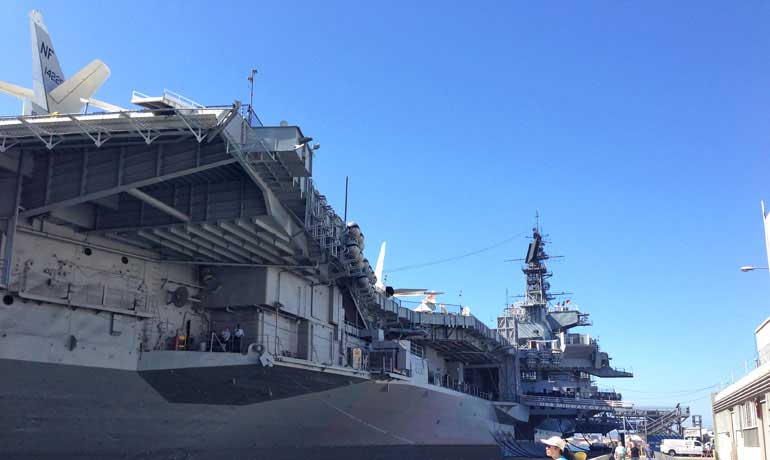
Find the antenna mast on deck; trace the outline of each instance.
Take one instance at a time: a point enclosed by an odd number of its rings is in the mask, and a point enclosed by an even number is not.
[[[258,73],[257,69],[253,68],[252,67],[251,74],[247,79],[250,85],[250,100],[248,112],[248,119],[250,126],[252,119],[252,113],[254,113],[253,106],[254,82],[254,76]]]

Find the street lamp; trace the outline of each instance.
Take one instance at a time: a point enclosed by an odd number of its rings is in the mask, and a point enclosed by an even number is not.
[[[768,267],[763,267],[747,266],[743,266],[739,268],[742,272],[746,272],[761,269],[768,270]]]

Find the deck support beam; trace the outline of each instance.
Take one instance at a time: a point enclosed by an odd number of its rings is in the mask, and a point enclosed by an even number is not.
[[[126,193],[170,215],[175,218],[185,222],[190,222],[190,217],[177,209],[138,189],[128,189]]]

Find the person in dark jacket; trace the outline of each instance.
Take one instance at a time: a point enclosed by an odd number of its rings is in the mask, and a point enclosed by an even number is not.
[[[237,353],[242,353],[241,343],[244,336],[244,331],[238,323],[233,336],[233,343],[232,352]]]
[[[640,456],[640,450],[638,446],[634,444],[633,443],[630,449],[630,454],[631,460],[639,460]]]

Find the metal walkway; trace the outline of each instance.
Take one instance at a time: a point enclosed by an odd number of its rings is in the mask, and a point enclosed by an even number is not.
[[[689,407],[682,407],[678,406],[674,408],[615,408],[615,417],[622,419],[624,425],[628,428],[640,433],[644,433],[648,435],[663,435],[682,436],[682,425],[686,419],[690,416],[690,411]]]

